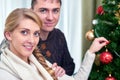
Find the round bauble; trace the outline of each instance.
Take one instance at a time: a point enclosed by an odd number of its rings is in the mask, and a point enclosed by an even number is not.
[[[94,25],[98,24],[98,19],[97,21],[96,19],[92,21],[93,26]]]
[[[105,78],[105,80],[117,80],[113,77],[111,76],[107,76],[109,77]]]
[[[95,61],[94,61],[97,66],[100,66],[100,54],[96,54]]]
[[[100,55],[100,61],[104,64],[110,64],[108,63],[112,62],[113,58],[112,54],[110,52],[106,51],[107,52],[102,52]]]
[[[86,34],[85,36],[87,40],[93,40],[94,38],[94,31],[93,30],[89,30]]]

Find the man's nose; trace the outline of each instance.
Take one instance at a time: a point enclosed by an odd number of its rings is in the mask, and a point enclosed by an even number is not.
[[[52,12],[49,12],[47,16],[48,21],[49,20],[53,20],[54,17]]]

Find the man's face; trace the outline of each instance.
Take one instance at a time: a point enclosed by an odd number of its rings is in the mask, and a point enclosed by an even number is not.
[[[60,13],[60,6],[61,8],[60,2],[59,2],[56,0],[37,0],[37,2],[34,7],[33,10],[35,12],[36,12],[42,21],[43,25],[41,29],[43,31],[48,32],[52,31],[58,22]]]

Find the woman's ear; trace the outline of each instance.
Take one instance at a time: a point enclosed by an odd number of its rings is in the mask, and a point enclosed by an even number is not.
[[[12,40],[11,35],[11,33],[9,32],[5,32],[4,34],[5,38],[9,41],[10,40]]]

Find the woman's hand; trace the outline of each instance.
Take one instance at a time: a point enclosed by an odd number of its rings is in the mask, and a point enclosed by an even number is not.
[[[53,63],[52,68],[55,72],[55,76],[57,77],[61,77],[65,74],[65,70],[61,67],[56,64],[58,63]]]
[[[100,38],[95,38],[95,39],[91,45],[89,49],[90,52],[93,53],[98,52],[100,49],[110,43],[109,42],[109,41],[103,37],[98,37]]]

